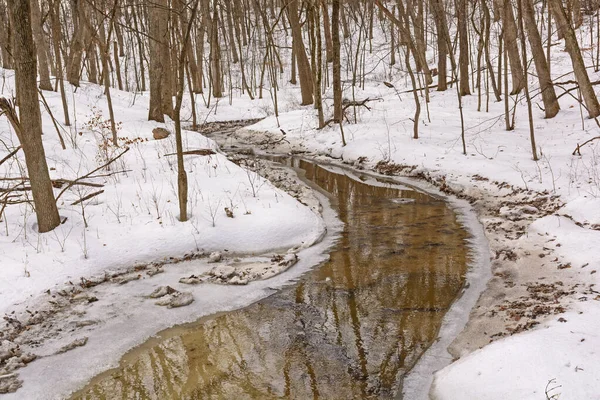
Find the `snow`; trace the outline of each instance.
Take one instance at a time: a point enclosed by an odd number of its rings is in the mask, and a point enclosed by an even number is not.
[[[171,265],[158,275],[130,282],[124,285],[114,284],[95,286],[90,294],[98,298],[82,315],[72,314],[66,326],[74,326],[75,322],[94,321],[92,325],[75,331],[74,335],[47,341],[40,355],[52,355],[39,359],[18,371],[24,384],[16,393],[3,395],[2,399],[61,399],[103,371],[117,366],[121,356],[134,347],[145,342],[156,333],[177,324],[193,322],[206,315],[237,309],[259,300],[297,279],[304,273],[328,258],[326,251],[336,241],[341,225],[324,196],[318,196],[324,205],[323,217],[328,227],[328,233],[321,242],[298,252],[298,263],[284,272],[268,279],[255,281],[243,286],[220,285],[207,283],[196,285],[179,284],[179,279],[192,273],[199,275],[210,271],[216,265],[206,260],[189,261]],[[146,297],[159,287],[168,285],[177,290],[191,293],[196,300],[189,306],[169,309],[155,305],[156,300]],[[71,340],[85,336],[90,336],[86,345],[62,354],[53,353]]]
[[[427,398],[432,375],[438,369],[431,395],[441,399],[470,399],[543,398],[546,385],[553,377],[561,388],[551,393],[563,392],[562,398],[599,398],[600,387],[594,355],[598,348],[596,328],[600,309],[600,297],[590,295],[597,281],[600,235],[598,230],[600,219],[600,142],[595,141],[582,148],[580,156],[571,154],[578,144],[598,135],[596,121],[581,117],[580,105],[567,95],[560,98],[561,111],[556,118],[544,120],[536,77],[529,75],[533,101],[534,124],[539,161],[532,160],[526,104],[523,95],[519,99],[513,132],[504,129],[503,104],[490,99],[488,112],[477,112],[477,89],[472,87],[473,95],[463,97],[467,154],[462,154],[460,118],[454,91],[430,92],[431,101],[428,105],[430,121],[423,98],[418,140],[412,138],[414,107],[411,94],[401,94],[411,87],[406,82],[406,73],[396,66],[387,71],[381,60],[386,47],[378,47],[380,37],[375,39],[374,56],[368,56],[366,69],[371,71],[366,80],[365,88],[355,87],[353,92],[356,99],[371,98],[370,109],[358,108],[356,124],[351,108],[347,114],[352,123],[343,125],[347,144],[343,147],[339,127],[334,125],[318,130],[316,112],[311,106],[269,117],[233,135],[237,139],[255,144],[274,143],[285,133],[286,142],[264,148],[271,151],[304,153],[372,170],[379,161],[410,167],[412,175],[423,174],[438,182],[445,182],[455,193],[480,199],[483,188],[499,202],[514,189],[522,191],[524,197],[557,196],[563,207],[540,219],[534,205],[500,206],[496,217],[522,222],[524,236],[518,242],[517,255],[530,257],[544,246],[540,239],[553,240],[552,258],[565,269],[557,269],[550,261],[528,266],[528,261],[519,261],[512,267],[509,284],[521,287],[531,279],[563,282],[576,288],[569,298],[560,301],[569,311],[562,316],[567,322],[558,322],[558,316],[539,317],[541,323],[533,330],[498,340],[471,355],[464,349],[454,349],[462,358],[452,364],[455,355],[445,351],[474,301],[465,305],[459,300],[446,319],[438,340],[405,381],[404,396],[412,400]],[[573,78],[570,60],[560,44],[552,48],[552,73],[557,82]],[[494,310],[504,297],[501,288],[479,302],[470,317],[475,319]],[[331,91],[324,92],[326,116],[331,114]],[[583,43],[590,37],[585,24],[579,33]],[[599,79],[600,74],[589,68],[591,81]],[[382,84],[388,79],[396,89]],[[486,98],[483,94],[482,111],[486,109]],[[502,238],[490,235],[493,240],[502,243]],[[344,96],[351,97],[349,88]],[[476,260],[474,267],[482,267]]]
[[[600,337],[597,331],[597,322],[600,317],[600,308],[584,306],[560,316],[567,322],[553,321],[534,331],[521,334],[496,342],[456,362],[436,375],[435,382],[432,388],[432,398],[436,400],[451,399],[471,399],[490,400],[511,398],[526,400],[545,398],[546,389],[550,396],[559,395],[561,399],[599,399],[600,376],[597,372],[600,367]]]
[[[546,386],[550,388],[558,387],[548,395],[560,395],[560,399],[599,399],[600,376],[597,372],[600,367],[600,337],[598,330],[600,292],[589,291],[584,302],[575,303],[572,310],[553,319],[536,330],[509,337],[489,345],[463,358],[436,374],[431,393],[433,400],[452,400],[462,398],[489,400],[516,398],[526,400],[544,398]],[[600,231],[594,231],[580,227],[567,218],[551,216],[537,220],[530,226],[530,234],[547,235],[551,232],[556,238],[558,255],[571,263],[573,268],[581,275],[581,281],[592,287],[600,285],[600,279],[594,271],[600,270]]]
[[[298,105],[299,89],[282,83],[278,117],[273,116],[271,98],[252,101],[245,96],[199,111],[199,121],[231,120],[269,116],[233,137],[255,143],[281,139],[283,129],[286,141],[267,148],[282,152],[304,152],[371,169],[380,161],[413,167],[413,174],[423,173],[465,195],[479,196],[481,186],[500,198],[509,192],[486,182],[558,196],[564,207],[525,226],[519,254],[534,253],[547,237],[553,240],[552,253],[566,269],[550,270],[550,263],[535,273],[577,285],[578,289],[567,302],[569,312],[542,318],[536,329],[506,337],[453,361],[447,348],[456,334],[472,309],[483,281],[470,280],[477,288],[457,301],[445,320],[439,338],[406,380],[407,399],[426,398],[432,379],[431,396],[436,399],[544,399],[546,389],[561,385],[548,394],[570,399],[599,399],[600,389],[597,322],[600,317],[600,299],[595,292],[600,264],[600,231],[592,229],[600,223],[600,141],[592,142],[581,149],[581,155],[571,155],[578,144],[598,135],[596,122],[582,117],[579,104],[569,96],[560,97],[561,112],[554,119],[543,119],[537,80],[529,74],[533,98],[534,127],[540,161],[532,161],[525,101],[520,96],[514,132],[504,130],[504,104],[489,100],[489,112],[477,112],[477,93],[463,98],[467,155],[462,154],[460,122],[455,91],[431,92],[427,111],[423,106],[419,127],[419,139],[412,139],[414,105],[405,73],[400,65],[391,67],[384,62],[389,47],[379,32],[373,42],[374,54],[367,57],[365,88],[355,88],[355,99],[371,98],[370,109],[360,108],[347,114],[352,123],[343,125],[348,146],[342,146],[339,127],[333,125],[318,131],[315,109]],[[73,189],[61,199],[60,212],[69,219],[55,233],[38,235],[33,227],[31,211],[22,206],[8,209],[6,222],[0,226],[0,313],[13,309],[18,302],[23,307],[47,289],[81,277],[183,254],[196,250],[256,253],[301,246],[299,264],[270,279],[234,288],[214,285],[184,286],[176,282],[184,275],[208,272],[214,266],[195,261],[170,267],[161,275],[122,286],[98,287],[98,303],[86,318],[110,316],[83,348],[40,360],[22,370],[25,387],[10,398],[40,398],[52,387],[52,393],[63,393],[117,362],[118,356],[160,329],[214,312],[232,309],[255,301],[298,276],[324,257],[321,252],[331,244],[331,236],[317,246],[305,248],[322,237],[325,225],[311,211],[261,179],[257,197],[252,196],[253,177],[218,154],[208,157],[188,156],[191,220],[185,223],[178,222],[173,161],[165,154],[173,152],[173,136],[163,141],[148,140],[156,123],[147,122],[147,97],[112,90],[117,120],[123,122],[119,136],[137,139],[118,167],[131,172],[93,180],[106,184],[104,193],[83,208],[68,205],[79,197]],[[98,110],[107,115],[101,89],[85,83],[75,94],[67,93],[71,110],[76,106],[76,126],[65,139],[78,147],[60,150],[50,118],[44,114],[44,140],[53,178],[74,178],[97,167],[103,135],[84,126]],[[164,284],[192,292],[197,300],[186,308],[168,310],[151,304],[143,297]],[[571,63],[560,43],[552,48],[552,71],[554,80],[572,80]],[[214,142],[195,133],[185,132],[186,148],[215,148]],[[499,208],[498,218],[512,218],[525,221],[531,206],[523,206],[517,214],[511,207]],[[474,266],[487,269],[488,256],[485,241],[478,241]],[[15,146],[16,140],[5,120],[0,120],[0,139]],[[0,167],[0,176],[22,176],[20,164],[8,163]],[[56,117],[61,115],[59,94],[45,93]],[[518,286],[530,275],[524,260],[514,278]],[[233,199],[235,218],[229,220],[222,211]],[[3,71],[7,78],[3,93],[12,92],[12,71]],[[584,39],[590,36],[585,23],[580,33],[583,49],[592,47]],[[331,91],[325,92],[325,115],[331,115]],[[600,78],[600,73],[588,68],[592,82]],[[109,302],[116,297],[122,299],[127,308]],[[477,230],[477,223],[465,217],[465,223]],[[130,326],[144,326],[144,331],[131,330]],[[82,210],[90,227],[84,229]],[[82,356],[106,353],[104,358]],[[213,228],[211,210],[217,209]],[[62,340],[55,344],[56,350],[66,344]],[[382,84],[388,79],[396,88]]]
[[[29,207],[23,205],[8,207],[0,231],[0,256],[2,273],[0,277],[0,314],[8,313],[14,305],[63,283],[102,273],[107,269],[116,270],[200,250],[257,254],[299,246],[309,246],[322,236],[324,225],[318,216],[281,190],[274,187],[255,173],[238,167],[219,153],[207,156],[185,156],[189,187],[189,221],[180,223],[176,190],[176,174],[175,157],[165,155],[174,152],[174,134],[161,141],[152,140],[152,129],[160,124],[147,121],[147,98],[134,98],[133,93],[113,92],[116,119],[120,124],[119,138],[133,141],[128,152],[109,170],[100,170],[100,174],[127,171],[111,176],[84,180],[103,185],[104,193],[80,205],[72,206],[71,202],[100,189],[96,187],[74,186],[59,199],[59,211],[67,221],[51,233],[38,234],[35,228],[35,217]],[[74,179],[94,169],[123,150],[110,147],[103,151],[110,132],[99,122],[88,123],[93,117],[105,121],[104,99],[101,88],[84,84],[74,93],[76,113],[70,139],[78,148],[60,149],[53,125],[48,115],[44,114],[44,141],[52,179]],[[184,142],[187,149],[216,148],[214,142],[195,132],[184,132]],[[8,162],[0,167],[0,177],[19,177],[25,175],[22,169],[23,157],[21,152],[18,161]],[[5,118],[0,123],[0,139],[15,146],[17,139]],[[56,117],[61,114],[59,93],[44,94]],[[10,75],[2,94],[11,94],[13,81]],[[234,218],[227,218],[224,211],[225,206],[233,210]]]
[[[43,112],[43,138],[51,178],[73,180],[95,169],[128,148],[127,152],[107,169],[99,170],[96,177],[83,180],[97,186],[73,186],[61,196],[57,206],[65,222],[50,233],[38,234],[32,209],[24,204],[7,207],[0,224],[0,313],[22,320],[30,317],[28,311],[46,310],[51,303],[61,300],[60,291],[79,287],[81,280],[122,273],[142,266],[214,252],[223,253],[223,262],[234,262],[240,257],[261,262],[248,270],[258,277],[270,278],[235,287],[211,284],[191,286],[178,283],[181,277],[210,272],[216,257],[163,266],[164,272],[155,276],[131,273],[127,284],[106,283],[72,298],[75,304],[66,308],[63,319],[25,333],[39,338],[19,338],[22,348],[44,357],[16,371],[25,386],[6,398],[62,398],[105,369],[116,365],[123,354],[159,331],[177,324],[194,321],[202,316],[245,306],[266,296],[326,259],[326,249],[332,245],[339,224],[329,208],[322,210],[327,220],[254,172],[241,168],[222,155],[213,141],[195,132],[183,131],[184,149],[210,149],[217,153],[205,156],[193,155],[185,157],[189,186],[189,221],[179,222],[176,177],[175,148],[174,134],[163,140],[153,140],[152,130],[159,125],[173,131],[173,123],[160,124],[147,121],[148,97],[112,90],[121,147],[111,147],[103,89],[83,82],[81,87],[67,95],[73,126],[62,130],[68,149],[62,149],[48,112]],[[195,297],[190,306],[173,309],[158,306],[146,297],[160,285],[168,285]],[[0,177],[16,178],[26,176],[23,155],[21,151],[17,158],[0,165]],[[5,118],[0,118],[1,157],[17,146],[18,140]],[[273,253],[284,253],[292,249],[299,262],[288,270],[289,265],[271,266],[269,259]],[[59,93],[45,92],[45,96],[55,117],[62,118],[61,99]],[[4,79],[1,96],[11,96],[14,92],[14,71],[0,70]],[[61,353],[61,349],[77,340],[83,340],[82,334],[88,339],[84,346]],[[105,192],[81,204],[72,205],[76,200],[101,189]],[[225,207],[233,212],[233,218],[228,217]],[[55,187],[55,197],[63,190]],[[325,207],[328,200],[319,198]]]

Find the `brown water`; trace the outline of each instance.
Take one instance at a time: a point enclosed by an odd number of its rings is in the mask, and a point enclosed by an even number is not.
[[[402,378],[436,337],[443,316],[463,286],[467,262],[466,233],[456,220],[456,216],[442,201],[416,191],[371,186],[331,172],[308,162],[299,161],[308,179],[329,193],[345,227],[338,244],[333,249],[330,260],[302,277],[298,283],[243,309],[204,318],[193,324],[167,331],[124,357],[119,368],[99,376],[73,399],[261,399],[284,398],[307,399],[343,399],[392,398],[401,385]],[[414,199],[412,203],[397,202],[399,198]]]

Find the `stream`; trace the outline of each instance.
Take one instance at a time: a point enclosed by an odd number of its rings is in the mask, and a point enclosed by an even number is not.
[[[340,238],[330,253],[330,260],[318,266],[287,287],[260,301],[239,310],[208,316],[194,323],[170,329],[124,356],[119,368],[100,374],[72,399],[272,399],[276,398],[331,399],[393,398],[402,388],[403,378],[437,337],[444,315],[464,286],[469,254],[466,240],[469,235],[443,200],[414,189],[382,182],[372,185],[336,170],[299,159],[280,159],[300,171],[304,179],[317,190],[326,193],[344,225]]]

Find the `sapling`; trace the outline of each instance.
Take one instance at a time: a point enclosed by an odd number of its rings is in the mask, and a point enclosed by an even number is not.
[[[61,249],[61,252],[65,252],[66,245],[66,241],[70,235],[73,229],[73,227],[71,227],[69,231],[65,233],[65,229],[57,229],[53,230],[53,233],[56,241],[59,245]],[[57,231],[61,230],[61,236],[63,237],[59,237]]]
[[[212,199],[210,199],[207,205],[207,209],[209,217],[209,221],[212,223],[212,227],[216,227],[216,221],[218,213],[219,208],[220,209],[221,202],[220,198],[215,204]]]
[[[84,259],[88,259],[89,256],[87,244],[86,228],[85,225],[82,231],[82,242],[79,242],[80,247],[82,251],[84,258]]]
[[[122,200],[122,196],[120,193],[116,193],[116,202],[114,208],[109,205],[107,205],[107,209],[116,217],[118,223],[120,224],[121,222],[121,218]],[[134,207],[135,209],[135,204]]]

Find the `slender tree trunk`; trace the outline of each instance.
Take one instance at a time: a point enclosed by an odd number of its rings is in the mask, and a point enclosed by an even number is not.
[[[148,22],[150,56],[149,74],[150,82],[149,115],[147,119],[159,122],[164,122],[163,102],[162,98],[164,94],[162,88],[164,86],[163,79],[164,74],[168,73],[164,64],[164,54],[163,47],[167,45],[163,40],[168,40],[167,25],[168,14],[165,8],[168,4],[166,0],[156,0],[155,2],[148,5],[149,24]]]
[[[52,91],[53,89],[50,78],[48,62],[44,42],[44,38],[42,30],[42,25],[40,8],[38,0],[31,0],[31,16],[33,36],[36,43],[38,43],[37,48],[37,54],[39,77],[40,75],[39,89]]]
[[[102,80],[106,97],[112,136],[113,145],[118,147],[118,139],[111,93],[110,88],[110,70],[109,66],[111,38],[114,24],[113,25],[119,0],[114,0],[114,3],[110,12],[109,29],[108,33],[105,32],[104,22],[102,18],[98,18],[98,44],[100,49],[102,65]]]
[[[412,23],[414,34],[414,47],[416,51],[413,55],[417,64],[419,72],[423,72],[427,86],[432,83],[432,76],[427,63],[426,52],[426,46],[423,26],[422,5],[422,1],[419,1],[418,11],[415,16],[415,12],[412,0],[407,2],[407,7],[406,11]]]
[[[436,26],[437,38],[438,60],[438,78],[437,91],[445,91],[447,88],[447,55],[448,51],[445,39],[442,33],[447,23],[446,22],[445,12],[440,3],[434,0],[430,0],[431,9]]]
[[[538,76],[542,98],[544,105],[546,118],[553,118],[558,112],[560,108],[552,82],[541,39],[535,20],[535,13],[532,0],[518,0],[521,2],[524,24]],[[526,58],[523,62],[526,63]]]
[[[524,72],[525,76],[524,88],[528,110],[528,119],[530,131],[530,140],[532,151],[532,157],[534,161],[538,161],[538,158],[536,145],[534,131],[534,126],[531,100],[529,92],[527,75],[528,73],[526,68]],[[527,55],[525,37],[525,30],[523,21],[525,12],[522,4],[523,0],[517,0],[518,4],[519,18],[519,29],[521,33],[520,37],[521,39],[521,48],[523,60],[523,64],[527,66]],[[533,20],[533,26],[537,31],[537,28]]]
[[[313,104],[313,85],[312,72],[303,41],[298,11],[298,0],[291,0],[287,7],[288,15],[293,37],[293,45],[298,66],[298,72],[300,83],[302,98],[302,105],[306,105]],[[336,34],[333,31],[332,36]],[[332,30],[335,29],[332,25]],[[335,43],[333,45],[335,48]]]
[[[83,21],[84,6],[84,2],[80,0],[74,0],[71,2],[72,6],[72,20],[74,27],[74,34],[69,47],[69,56],[65,63],[67,67],[67,81],[78,88],[80,81],[80,77],[84,46],[84,39],[86,26]]]
[[[70,122],[68,106],[64,84],[64,74],[61,56],[60,47],[61,36],[62,36],[59,18],[60,6],[60,0],[53,0],[53,3],[49,5],[50,11],[50,17],[54,51],[56,66],[56,76],[60,90],[64,114],[65,125],[70,127]]]
[[[187,208],[188,188],[187,175],[185,168],[183,154],[183,146],[181,126],[181,109],[184,91],[184,78],[185,64],[188,44],[190,40],[191,31],[197,11],[199,0],[195,0],[191,14],[183,40],[178,60],[178,74],[176,98],[176,104],[174,110],[174,114],[176,143],[178,174],[178,193],[180,213],[180,221],[184,222],[188,220]]]
[[[341,72],[340,47],[340,0],[332,0],[332,11],[331,15],[332,21],[331,25],[332,29],[332,40],[333,62],[333,83],[334,105],[334,121],[341,123],[343,118],[342,101]]]
[[[211,27],[211,47],[210,51],[211,55],[211,69],[212,91],[214,97],[217,98],[223,97],[223,87],[221,65],[221,53],[219,41],[218,30],[219,22],[218,17],[217,4],[215,0],[214,5],[212,22]]]
[[[458,32],[459,38],[459,73],[460,77],[459,82],[460,94],[461,96],[470,95],[469,78],[469,47],[467,25],[467,4],[466,0],[456,0]]]
[[[322,3],[323,27],[325,39],[326,51],[326,57],[327,63],[333,62],[333,55],[332,46],[333,48],[332,37],[331,27],[330,23],[329,18],[328,4],[326,0],[320,0]]]
[[[517,29],[514,16],[512,5],[510,0],[497,0],[502,2],[501,12],[503,24],[503,39],[504,45],[508,53],[508,57],[510,62],[510,69],[512,80],[512,89],[511,94],[517,94],[524,88],[524,81],[523,67],[521,62],[521,58],[518,47]]]
[[[10,19],[8,15],[8,10],[3,2],[0,2],[0,53],[2,56],[2,67],[6,69],[13,69],[12,43],[12,29]]]
[[[229,42],[230,52],[232,56],[232,63],[236,65],[239,61],[239,58],[235,43],[234,30],[231,5],[231,1],[230,0],[223,3],[226,5],[226,10],[222,10],[221,14],[222,16],[222,20],[226,19],[227,23],[227,31]],[[221,26],[225,29],[225,23]],[[222,15],[226,13],[226,16]]]
[[[484,14],[485,27],[484,38],[484,52],[489,80],[492,86],[493,91],[497,102],[501,102],[501,92],[498,86],[501,82],[496,83],[496,79],[491,59],[489,52],[490,32],[491,22],[490,13],[489,9],[485,0],[483,0],[481,4],[482,4],[482,10]],[[498,46],[502,46],[501,41]],[[499,59],[500,64],[501,59]]]
[[[113,48],[114,68],[116,73],[118,89],[123,91],[123,86],[121,70],[120,63],[118,45],[118,41],[114,41],[113,44]]]
[[[144,53],[144,49],[142,41],[138,24],[138,18],[136,9],[135,5],[131,7],[131,13],[133,21],[136,39],[139,62],[141,87],[136,90],[146,91],[146,79],[145,74]],[[149,39],[150,42],[153,39]]]

